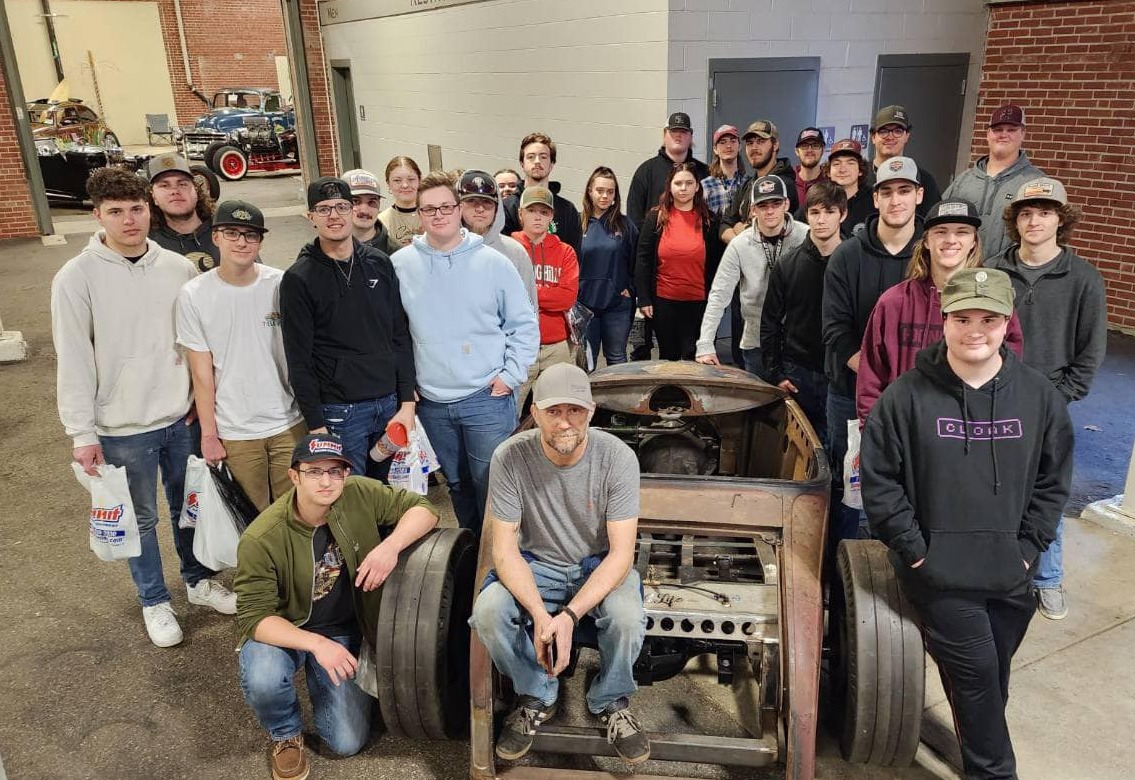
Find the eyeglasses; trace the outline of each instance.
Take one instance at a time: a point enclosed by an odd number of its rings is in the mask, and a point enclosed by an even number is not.
[[[227,240],[234,242],[243,237],[247,243],[260,243],[264,237],[259,231],[253,230],[241,230],[237,228],[220,228],[218,232]]]
[[[342,481],[347,475],[349,469],[342,467],[333,467],[325,469],[317,467],[312,467],[300,470],[300,473],[312,479],[317,480],[321,479],[325,474],[330,477],[333,481]]]
[[[876,132],[879,136],[886,137],[899,137],[907,133],[907,129],[900,126],[888,126],[890,127],[879,128]]]
[[[333,212],[340,215],[345,215],[351,212],[353,207],[351,203],[336,203],[334,206],[325,204],[316,206],[311,210],[316,214],[323,217],[329,216]]]
[[[457,203],[452,203],[439,206],[430,206],[420,207],[418,210],[421,215],[425,217],[432,217],[440,212],[444,216],[448,216],[454,214],[458,207]]]

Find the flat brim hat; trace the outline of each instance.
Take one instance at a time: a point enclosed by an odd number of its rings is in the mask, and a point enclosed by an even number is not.
[[[692,124],[689,115],[684,112],[675,112],[670,115],[665,129],[669,130],[676,129],[690,131],[692,132]]]
[[[554,211],[554,195],[548,188],[540,186],[532,186],[524,189],[521,195],[519,203],[519,208],[523,210],[533,205],[542,205]]]
[[[372,195],[382,198],[379,181],[373,173],[360,169],[353,169],[343,173],[341,178],[348,184],[350,192],[353,196],[366,195]]]
[[[958,269],[943,288],[941,299],[941,307],[943,314],[972,309],[987,311],[1006,316],[1013,315],[1015,294],[1009,277],[1005,272],[995,269],[979,268]]]
[[[532,394],[532,403],[539,409],[543,410],[558,404],[570,404],[589,409],[595,409],[589,378],[586,373],[576,365],[567,363],[557,363],[542,372],[533,387]]]
[[[262,234],[269,232],[265,226],[263,212],[253,204],[240,200],[228,200],[219,204],[215,210],[211,225],[214,229],[227,226],[251,228],[258,231]]]
[[[883,162],[876,171],[876,179],[874,188],[878,189],[884,183],[899,180],[908,181],[920,186],[918,169],[914,160],[908,157],[896,156]]]
[[[909,119],[909,115],[903,106],[895,105],[891,105],[882,108],[878,111],[870,129],[872,133],[877,132],[879,128],[893,124],[899,125],[908,130],[912,129],[912,125]]]
[[[999,124],[1010,124],[1024,127],[1025,123],[1025,116],[1024,111],[1020,106],[1013,104],[1006,104],[994,110],[989,121],[989,128]]]
[[[853,139],[843,139],[834,143],[829,153],[829,160],[839,155],[847,155],[862,156],[862,145],[857,141]]]
[[[788,195],[786,183],[780,176],[771,175],[758,178],[752,185],[750,203],[753,207],[765,201],[788,199]]]
[[[768,120],[761,119],[751,123],[742,137],[742,141],[754,135],[764,139],[778,139],[779,135],[775,124]]]
[[[350,202],[352,197],[351,190],[347,182],[342,179],[333,177],[322,177],[311,182],[307,189],[307,199],[308,211],[313,210],[317,204],[324,201],[341,199]]]
[[[298,442],[293,450],[291,463],[293,467],[298,464],[330,459],[341,461],[349,466],[350,462],[344,453],[343,441],[335,434],[311,434],[304,437]]]
[[[976,228],[980,227],[982,222],[976,206],[967,200],[954,198],[940,201],[930,209],[924,222],[924,229],[928,230],[935,225],[948,223],[953,224],[957,223],[970,225]]]
[[[740,134],[737,128],[731,125],[722,125],[713,133],[713,144],[716,145],[720,140],[722,138],[728,135],[732,135],[736,138],[740,139]]]
[[[1012,201],[1015,204],[1031,201],[1046,201],[1066,205],[1068,201],[1067,191],[1060,180],[1048,177],[1042,177],[1025,183],[1018,190]]]
[[[807,127],[800,131],[796,140],[795,146],[798,147],[808,143],[818,143],[821,147],[825,145],[825,140],[822,132],[819,128],[813,127]]]
[[[186,159],[173,152],[156,155],[147,162],[147,177],[150,182],[167,173],[180,173],[192,178],[193,174]]]

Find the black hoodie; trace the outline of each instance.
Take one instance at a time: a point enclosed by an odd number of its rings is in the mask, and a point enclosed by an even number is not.
[[[217,266],[220,261],[219,251],[212,239],[212,227],[210,221],[204,221],[194,232],[185,234],[179,233],[164,225],[151,230],[149,237],[162,247],[186,257],[203,273]]]
[[[878,235],[879,215],[869,218],[863,230],[842,242],[836,249],[829,260],[825,276],[822,310],[823,339],[825,346],[825,371],[833,391],[852,398],[855,394],[856,376],[847,365],[848,359],[859,351],[871,312],[882,293],[904,279],[913,248],[923,231],[921,217],[915,217],[915,230],[909,243],[898,254],[892,255],[880,241]]]
[[[667,179],[675,163],[665,152],[665,147],[660,147],[656,155],[640,164],[633,175],[626,199],[626,212],[629,219],[641,230],[646,217],[650,210],[659,204],[659,199],[665,188]],[[687,153],[686,162],[692,163],[695,168],[695,176],[698,182],[709,176],[709,169],[706,164],[695,158],[691,147]]]
[[[883,392],[867,420],[861,444],[862,494],[872,533],[890,547],[892,563],[907,585],[930,591],[959,590],[1009,592],[1026,585],[1038,557],[1053,540],[1070,488],[1073,466],[1073,430],[1063,397],[1042,374],[1024,365],[1002,345],[1003,366],[996,376],[977,391],[967,386],[948,365],[945,342],[939,342],[919,352],[914,369],[901,376]],[[919,559],[926,559],[918,569],[910,568]]]
[[[771,270],[761,316],[760,339],[766,374],[774,385],[785,379],[784,364],[785,359],[816,372],[824,371],[824,347],[822,337],[822,312],[821,305],[825,272],[828,259],[820,254],[809,233],[802,244],[786,253]]]

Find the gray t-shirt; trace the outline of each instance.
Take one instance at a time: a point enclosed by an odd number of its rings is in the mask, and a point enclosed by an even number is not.
[[[1058,254],[1053,259],[1039,266],[1031,266],[1026,264],[1018,259],[1015,267],[1030,287],[1035,285],[1037,281],[1050,271],[1062,254]]]
[[[630,447],[611,434],[593,428],[588,431],[588,447],[579,462],[567,467],[557,467],[544,455],[538,429],[517,434],[500,445],[493,455],[489,480],[490,515],[507,522],[520,522],[519,547],[550,564],[565,566],[576,565],[585,558],[609,550],[606,522],[638,518],[640,473],[637,459]]]

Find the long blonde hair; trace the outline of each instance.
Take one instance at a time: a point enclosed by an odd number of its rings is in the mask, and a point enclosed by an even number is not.
[[[931,278],[930,268],[931,264],[930,251],[928,246],[929,228],[923,234],[915,245],[912,255],[906,270],[906,279],[921,280]],[[983,250],[980,236],[975,228],[975,241],[961,268],[972,268],[981,266],[983,262]]]

